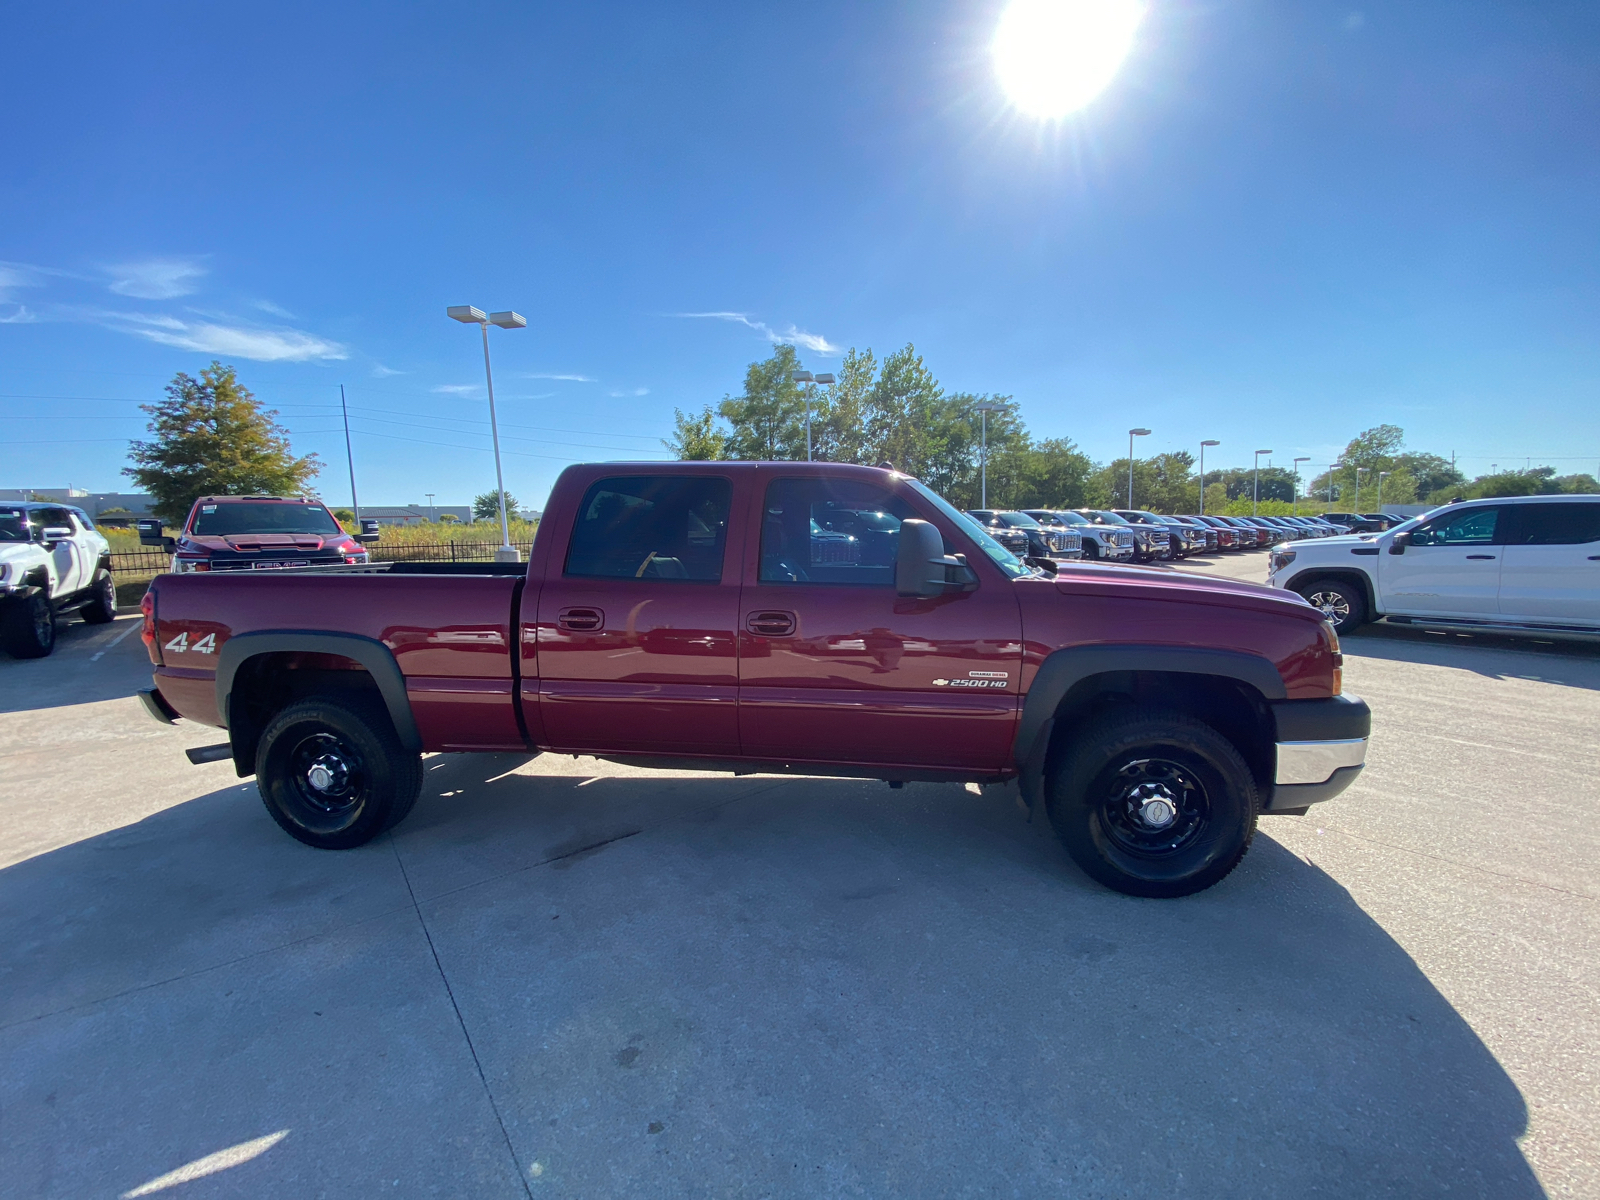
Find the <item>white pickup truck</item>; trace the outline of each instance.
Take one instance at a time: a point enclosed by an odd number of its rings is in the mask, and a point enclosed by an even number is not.
[[[1504,498],[1463,502],[1437,509],[1380,534],[1359,534],[1285,544],[1273,550],[1268,584],[1298,593],[1323,612],[1341,635],[1369,620],[1475,631],[1545,636],[1600,635],[1600,494]]]
[[[56,616],[74,609],[89,623],[107,623],[115,617],[115,590],[109,566],[109,544],[81,509],[56,504],[0,502],[0,641],[14,658],[36,658],[50,654],[56,642]]]

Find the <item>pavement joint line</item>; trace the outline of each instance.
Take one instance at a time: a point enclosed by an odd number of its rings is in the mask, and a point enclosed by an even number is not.
[[[489,1102],[517,1175],[526,1195],[531,1199],[531,1189],[495,1098],[488,1082],[480,1059],[427,925],[419,905],[391,830],[389,837],[389,843],[411,899],[411,907],[418,921],[464,1038],[486,1098]]]
[[[1548,761],[1554,761],[1549,753],[1530,751],[1455,738],[1426,731],[1412,731],[1411,736],[1423,736],[1459,745],[1490,750],[1499,753],[1507,753],[1533,757]],[[1581,767],[1586,764],[1573,764]]]
[[[406,911],[408,905],[403,904],[375,914],[255,951],[230,959],[146,983],[138,984],[110,994],[0,1024],[0,1033],[20,1026],[104,1004],[145,991],[180,982],[310,942]]]
[[[1332,825],[1320,826],[1327,831],[1370,844],[1381,846],[1407,854],[1428,859],[1461,869],[1473,871],[1504,880],[1592,901],[1600,900],[1600,896],[1594,896],[1587,893],[1573,891],[1553,885],[1499,872],[1474,864],[1460,861],[1393,843],[1352,833]]]

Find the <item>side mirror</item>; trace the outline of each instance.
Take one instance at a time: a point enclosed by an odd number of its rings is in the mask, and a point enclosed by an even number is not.
[[[57,526],[52,526],[41,529],[41,540],[49,547],[71,539],[72,531],[69,527]]]
[[[373,544],[380,541],[379,522],[376,518],[361,518],[361,531],[356,540],[363,544]]]
[[[945,555],[942,537],[937,528],[927,521],[908,518],[902,522],[899,533],[896,566],[896,591],[901,596],[933,597],[943,595],[947,587],[965,585],[950,583],[946,568],[954,567],[969,570],[960,559]]]
[[[1395,555],[1404,554],[1406,548],[1411,542],[1411,531],[1395,534],[1390,544],[1389,553]]]
[[[158,519],[138,519],[136,525],[141,546],[161,548],[163,544],[162,529],[162,522]]]

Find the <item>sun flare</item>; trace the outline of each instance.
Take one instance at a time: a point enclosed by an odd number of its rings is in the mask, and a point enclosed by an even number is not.
[[[1060,118],[1082,109],[1106,88],[1126,58],[1145,10],[1139,0],[1013,0],[1001,17],[992,46],[996,72],[1011,102],[1021,111],[1038,118]]]

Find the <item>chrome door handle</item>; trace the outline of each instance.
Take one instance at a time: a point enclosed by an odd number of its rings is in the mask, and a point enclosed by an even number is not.
[[[596,608],[584,607],[571,607],[560,610],[557,617],[557,624],[563,630],[575,632],[592,632],[601,630],[604,625],[603,611]]]
[[[1497,556],[1482,554],[1475,554],[1466,556],[1470,560],[1492,560]]]

